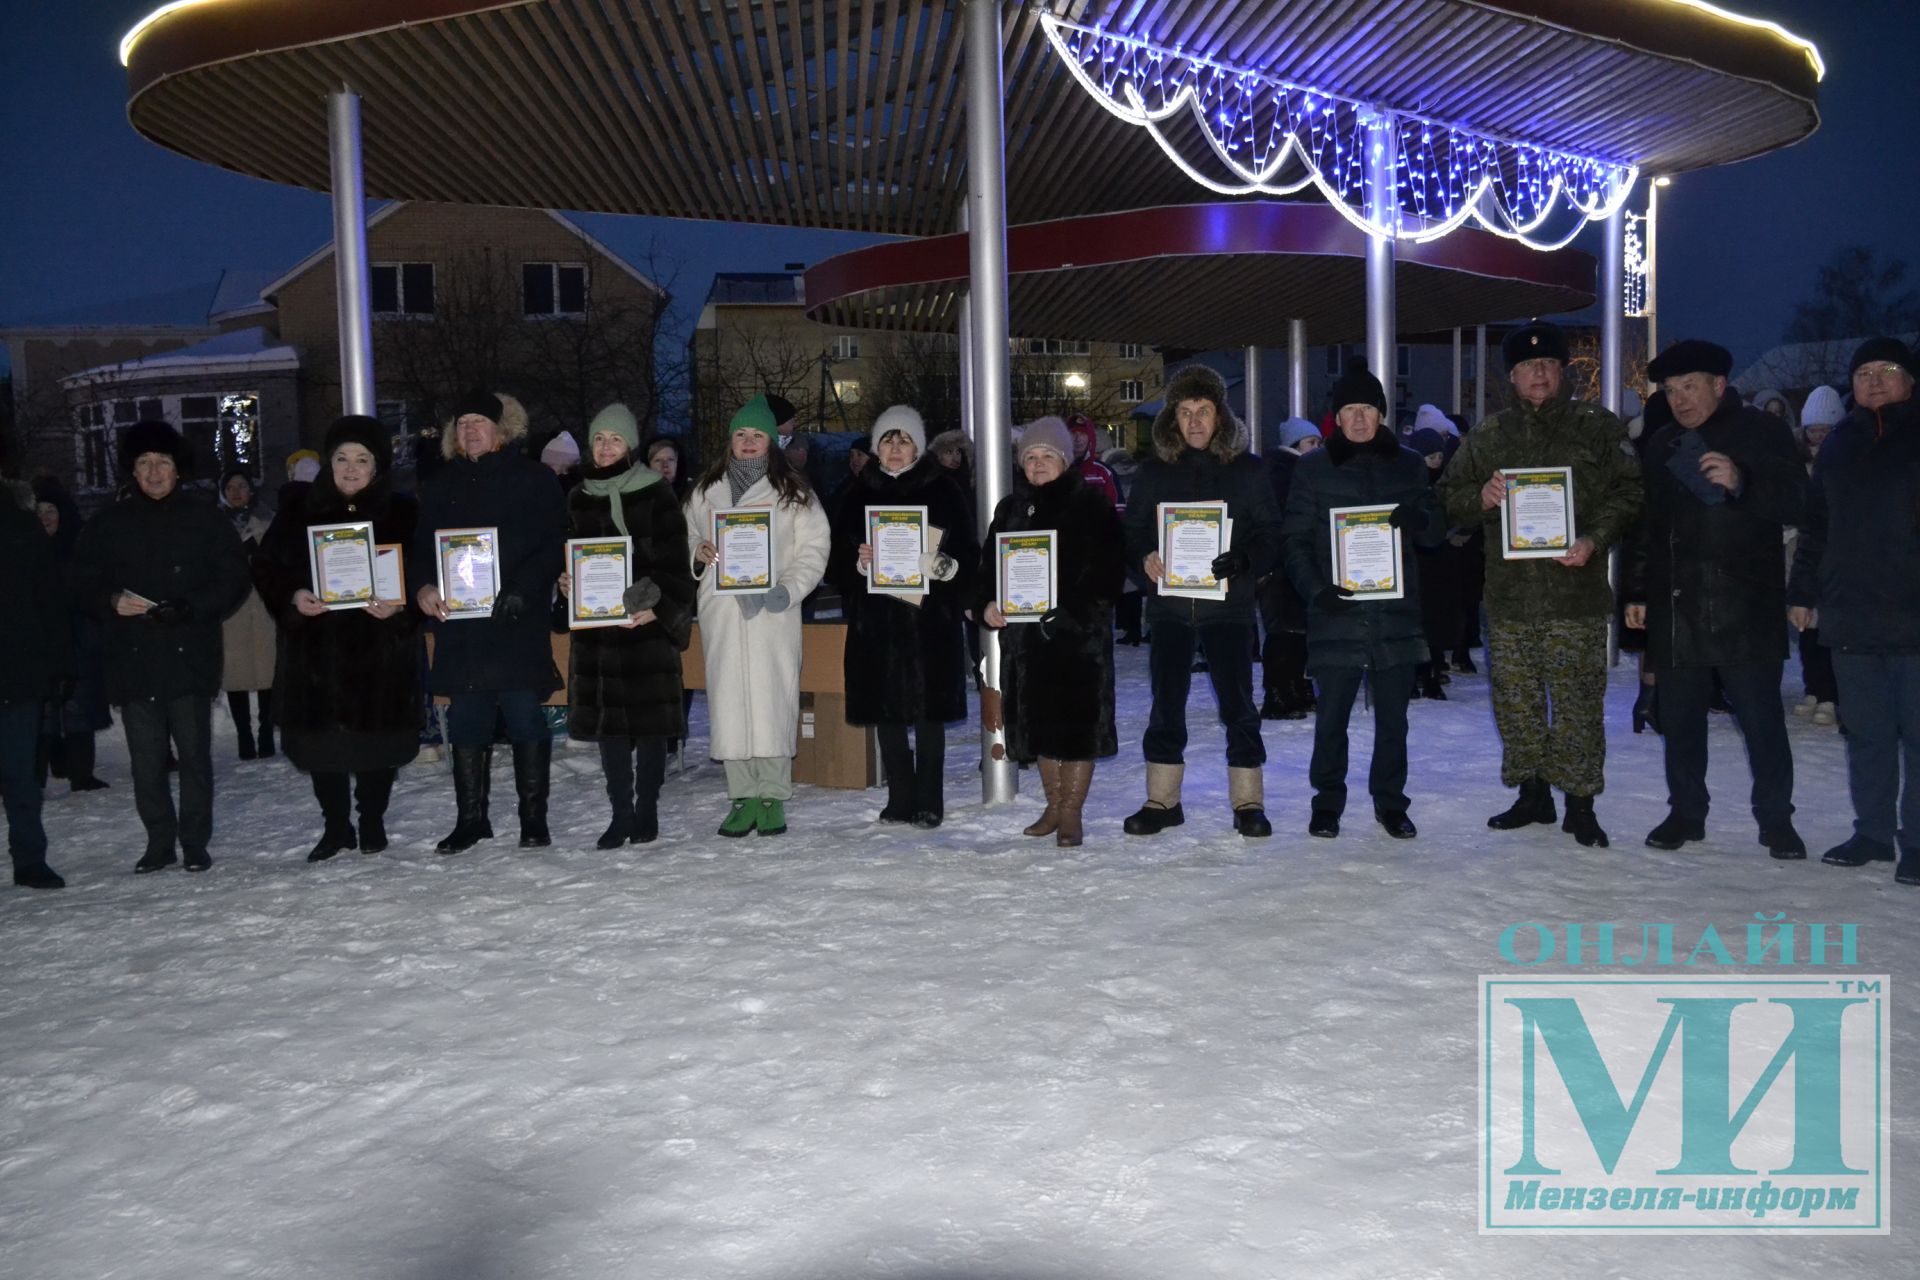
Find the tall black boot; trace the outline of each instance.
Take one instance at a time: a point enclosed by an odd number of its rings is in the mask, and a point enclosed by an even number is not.
[[[513,741],[512,748],[521,833],[518,847],[525,848],[549,847],[552,843],[547,821],[552,737],[544,735],[531,741]]]
[[[619,848],[632,838],[635,806],[633,740],[623,737],[602,739],[597,743],[612,816],[609,827],[596,842],[596,849],[607,850]]]
[[[451,747],[453,779],[455,786],[457,819],[455,829],[437,845],[437,851],[443,854],[455,854],[469,849],[481,840],[492,838],[494,833],[489,820],[487,802],[493,747],[455,747]]]
[[[68,771],[71,791],[78,792],[106,789],[110,785],[96,776],[96,742],[94,732],[89,729],[65,734]]]
[[[272,689],[262,689],[257,694],[259,708],[258,753],[260,758],[272,757],[275,753],[274,726],[272,715]]]
[[[905,725],[887,723],[875,727],[889,798],[877,818],[882,823],[909,823],[914,816],[914,763]]]
[[[251,724],[251,715],[247,692],[242,689],[227,692],[227,699],[231,717],[235,726],[239,758],[244,761],[257,759],[258,752]]]
[[[39,739],[46,756],[48,774],[55,779],[65,779],[70,776],[65,736],[57,733],[44,735]]]
[[[356,802],[359,818],[359,849],[364,854],[374,854],[384,851],[389,843],[384,824],[384,817],[388,807],[397,772],[394,767],[356,773]]]
[[[1566,795],[1566,814],[1561,830],[1574,835],[1580,845],[1590,847],[1610,847],[1607,835],[1598,823],[1592,796]]]
[[[636,740],[636,757],[634,811],[634,825],[631,841],[636,844],[651,843],[659,837],[658,799],[665,777],[667,754],[667,740],[656,737],[644,737]]]
[[[357,835],[350,820],[351,804],[349,775],[344,772],[314,772],[311,776],[312,788],[321,808],[324,825],[322,836],[307,856],[308,862],[320,862],[330,859],[339,853],[356,847]]]
[[[913,801],[913,825],[922,829],[933,829],[941,825],[944,815],[944,779],[945,725],[932,721],[920,721],[915,726]]]
[[[1488,819],[1488,827],[1498,830],[1510,830],[1537,823],[1552,824],[1557,816],[1551,790],[1544,778],[1527,779],[1520,785],[1518,798],[1510,808]]]

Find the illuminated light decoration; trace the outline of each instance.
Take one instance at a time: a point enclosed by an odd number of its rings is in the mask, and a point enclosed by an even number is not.
[[[1041,25],[1057,55],[1096,102],[1127,123],[1144,128],[1178,168],[1197,184],[1224,195],[1288,195],[1316,186],[1336,210],[1368,235],[1412,242],[1435,239],[1469,222],[1543,251],[1565,247],[1589,220],[1610,218],[1621,209],[1639,173],[1636,164],[1568,153],[1326,93],[1253,70],[1042,14]],[[1394,158],[1395,198],[1377,203],[1367,199],[1366,159],[1374,148],[1391,145]],[[1217,178],[1184,154],[1168,130],[1189,120],[1206,140],[1206,153],[1232,178]]]
[[[217,0],[171,0],[150,12],[133,25],[121,39],[118,50],[120,63],[123,67],[129,65],[131,53],[134,47],[147,30],[163,18],[176,11],[213,2]]]
[[[1726,10],[1703,0],[1668,0],[1668,2],[1709,14],[1717,18],[1734,24],[1767,31],[1798,49],[1804,54],[1815,74],[1816,82],[1824,81],[1825,69],[1824,62],[1816,46],[1811,42],[1773,21],[1751,17]]]
[[[1624,255],[1623,314],[1631,318],[1645,318],[1646,310],[1648,276],[1651,262],[1646,253],[1646,244],[1643,228],[1648,216],[1629,212],[1623,215],[1623,251]]]

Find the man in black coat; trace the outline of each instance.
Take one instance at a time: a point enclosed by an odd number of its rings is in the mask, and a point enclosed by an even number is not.
[[[1226,737],[1230,796],[1236,830],[1250,838],[1272,834],[1264,809],[1262,770],[1266,757],[1251,681],[1256,582],[1276,569],[1279,555],[1278,514],[1268,477],[1247,451],[1247,434],[1227,404],[1222,376],[1206,366],[1190,365],[1170,377],[1163,406],[1152,429],[1153,456],[1144,461],[1130,494],[1124,529],[1128,566],[1156,588],[1146,607],[1146,620],[1151,631],[1150,668],[1152,707],[1143,745],[1147,766],[1148,801],[1123,824],[1127,833],[1150,835],[1185,821],[1180,799],[1187,736],[1186,709],[1195,649],[1205,656]],[[1224,601],[1156,594],[1164,577],[1157,507],[1163,503],[1196,503],[1225,501],[1232,526],[1230,546],[1209,568],[1227,587]]]
[[[1896,880],[1920,886],[1920,405],[1912,397],[1919,360],[1898,340],[1882,337],[1863,343],[1852,358],[1851,380],[1857,408],[1830,433],[1815,462],[1806,517],[1801,526],[1789,590],[1790,618],[1801,629],[1818,626],[1823,644],[1832,650],[1848,734],[1849,789],[1856,816],[1854,836],[1822,857],[1830,865],[1853,867],[1893,859],[1896,838],[1901,846]],[[1907,782],[1901,795],[1902,764]]]
[[[119,450],[134,480],[127,496],[86,524],[74,555],[73,588],[77,607],[103,620],[107,700],[121,706],[134,779],[136,808],[147,831],[147,845],[135,872],[150,872],[175,863],[177,840],[189,871],[207,870],[212,826],[211,702],[223,682],[222,624],[252,589],[248,564],[232,524],[210,502],[179,487],[191,464],[186,444],[167,422],[145,420],[129,428]],[[179,761],[180,795],[177,813],[165,765],[170,741]]]
[[[1726,383],[1733,359],[1725,348],[1698,339],[1675,344],[1649,364],[1649,377],[1664,389],[1674,420],[1645,442],[1642,463],[1646,501],[1629,567],[1626,624],[1647,631],[1648,665],[1656,673],[1659,717],[1664,739],[1670,813],[1645,839],[1650,848],[1674,849],[1705,836],[1708,707],[1717,675],[1745,737],[1753,780],[1752,805],[1762,843],[1776,859],[1805,858],[1806,847],[1791,822],[1793,771],[1780,696],[1781,666],[1788,654],[1784,629],[1785,590],[1780,561],[1784,528],[1802,523],[1807,481],[1788,426],[1779,419],[1746,405]]]
[[[0,666],[0,799],[4,800],[14,884],[32,888],[62,888],[65,881],[46,864],[47,838],[41,819],[42,793],[34,764],[44,701],[55,697],[69,670],[67,603],[55,577],[53,543],[34,516],[6,501],[11,496],[0,492],[0,591],[8,604],[0,612],[0,650],[7,658]]]

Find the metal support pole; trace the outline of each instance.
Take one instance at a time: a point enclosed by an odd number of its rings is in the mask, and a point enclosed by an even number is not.
[[[1617,214],[1603,225],[1600,289],[1601,324],[1599,370],[1601,405],[1618,418],[1621,411],[1625,297],[1625,217]],[[1619,615],[1616,609],[1610,616],[1608,635],[1608,665],[1613,666],[1619,659]],[[1609,550],[1608,571],[1609,583],[1617,593],[1620,573],[1620,548],[1616,546]]]
[[[1487,330],[1486,325],[1480,325],[1476,327],[1475,345],[1475,425],[1485,420],[1487,415],[1487,392],[1489,380]]]
[[[1463,329],[1457,326],[1452,329],[1452,387],[1450,413],[1459,414],[1463,412]]]
[[[1649,185],[1648,211],[1646,221],[1646,275],[1644,309],[1647,328],[1647,354],[1649,362],[1661,352],[1658,343],[1657,270],[1658,207],[1660,190],[1670,182],[1666,177],[1657,177]]]
[[[357,94],[343,89],[330,95],[328,101],[339,356],[343,413],[372,416],[376,413],[361,141],[360,99]]]
[[[1289,354],[1289,413],[1291,417],[1309,418],[1307,329],[1305,319],[1295,318],[1288,321]]]
[[[1250,447],[1254,452],[1263,452],[1261,433],[1261,406],[1260,347],[1249,345],[1245,348],[1243,382],[1243,389],[1246,412],[1245,421]]]
[[[1396,403],[1396,330],[1393,232],[1397,231],[1399,219],[1396,162],[1397,135],[1386,117],[1372,117],[1367,123],[1367,167],[1366,174],[1368,218],[1376,229],[1368,234],[1365,261],[1368,365],[1386,392],[1389,407],[1388,428],[1395,427],[1391,411]]]
[[[1002,7],[998,0],[966,0],[964,15],[967,141],[967,217],[969,237],[973,399],[972,418],[976,456],[977,508],[981,522],[989,520],[1009,488],[1011,427],[1006,219]],[[982,734],[982,800],[989,805],[1010,803],[1018,793],[1018,770],[1005,754],[1003,735]],[[982,628],[983,681],[987,689],[1000,689],[998,634]]]

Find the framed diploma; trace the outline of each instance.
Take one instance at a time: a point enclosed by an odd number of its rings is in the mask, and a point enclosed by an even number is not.
[[[1158,543],[1164,572],[1158,591],[1163,595],[1202,599],[1224,600],[1228,589],[1225,580],[1214,578],[1211,563],[1231,547],[1231,525],[1225,501],[1187,504],[1161,503],[1157,508],[1159,534]]]
[[[588,629],[623,625],[628,619],[624,598],[627,588],[632,585],[632,541],[630,537],[600,539],[569,539],[566,544],[567,569],[569,577],[569,629]]]
[[[401,544],[375,544],[374,571],[375,598],[380,602],[404,606],[406,600],[404,582],[404,554]]]
[[[1053,530],[995,534],[998,607],[1009,623],[1038,621],[1041,616],[1058,606],[1057,532]]]
[[[869,590],[874,592],[917,595],[926,593],[931,586],[921,561],[928,547],[928,516],[926,506],[890,507],[867,506],[866,511],[867,542],[873,551],[868,573]]]
[[[771,507],[738,507],[714,511],[712,541],[718,552],[714,567],[716,590],[723,594],[755,594],[769,591],[775,582],[774,545],[775,508]]]
[[[375,548],[372,526],[368,521],[310,526],[307,531],[309,557],[313,592],[321,605],[328,610],[363,608],[377,599],[374,568]]]
[[[450,620],[491,617],[499,589],[499,535],[496,527],[435,530],[435,545],[438,586]]]
[[[1568,467],[1501,470],[1507,485],[1506,497],[1499,507],[1503,559],[1550,558],[1566,555],[1574,540],[1574,492],[1572,470]]]
[[[1404,553],[1401,531],[1391,526],[1392,504],[1330,509],[1329,518],[1331,541],[1331,576],[1334,583],[1352,593],[1353,600],[1404,599]]]

